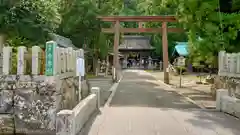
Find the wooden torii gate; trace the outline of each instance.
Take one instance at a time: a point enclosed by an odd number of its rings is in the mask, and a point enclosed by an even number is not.
[[[114,60],[113,65],[116,71],[117,68],[119,63],[118,60],[118,53],[119,39],[120,33],[162,33],[162,39],[163,57],[163,62],[164,78],[164,82],[168,84],[169,84],[169,78],[168,59],[168,42],[167,33],[170,32],[183,32],[183,29],[177,28],[168,28],[167,26],[167,22],[177,22],[177,18],[176,20],[175,16],[101,16],[97,18],[105,22],[111,22],[115,24],[113,28],[102,28],[102,32],[105,33],[114,33]],[[143,22],[162,22],[162,27],[160,28],[143,28],[142,25]],[[137,28],[120,28],[120,22],[138,22],[139,27]],[[116,73],[113,74],[117,75]]]

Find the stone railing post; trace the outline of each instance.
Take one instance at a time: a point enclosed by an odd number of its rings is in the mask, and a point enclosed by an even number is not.
[[[57,74],[61,74],[62,70],[62,62],[61,64],[62,60],[61,62],[62,58],[61,53],[61,48],[60,47],[56,47],[57,63]]]
[[[237,53],[237,58],[236,71],[239,78],[240,76],[239,77],[240,74],[240,53]]]
[[[101,104],[100,99],[100,95],[101,97],[100,92],[100,88],[98,87],[92,87],[91,89],[91,93],[96,94],[97,98],[97,108],[99,109]]]
[[[76,66],[73,66],[73,49],[74,48],[70,47],[66,49],[68,49],[68,55],[67,66],[68,64],[67,68],[68,72],[72,72],[74,67]]]
[[[57,112],[56,125],[56,135],[74,135],[76,134],[71,132],[75,131],[75,127],[74,112],[71,110],[61,110],[58,114]]]
[[[25,46],[20,46],[19,48],[18,46],[17,57],[17,74],[20,75],[24,75],[26,70],[26,64],[25,60],[24,55],[26,52],[27,51]]]
[[[224,96],[228,96],[228,90],[224,89],[218,89],[220,90],[215,90],[217,91],[216,96],[216,110],[221,111],[221,101],[222,103],[221,98]]]
[[[100,59],[97,60],[96,73],[95,72],[96,76],[98,76],[100,72],[100,69],[101,63]]]
[[[32,74],[35,75],[39,75],[41,70],[39,69],[41,69],[41,65],[39,64],[41,64],[41,60],[38,59],[41,57],[41,51],[42,51],[40,47],[38,46],[33,46],[32,49]]]
[[[76,70],[77,72],[76,68],[77,69],[76,65],[77,61],[77,56],[76,58],[77,54],[76,56],[76,50],[73,50],[72,59],[72,65],[74,74],[77,75]]]
[[[9,75],[12,63],[11,60],[12,62],[11,58],[12,60],[12,47],[4,47],[3,50],[3,68],[2,68],[4,76],[5,75]]]
[[[224,70],[224,66],[225,62],[224,59],[225,51],[220,51],[218,55],[218,70],[219,68],[218,74],[221,75],[223,74]]]

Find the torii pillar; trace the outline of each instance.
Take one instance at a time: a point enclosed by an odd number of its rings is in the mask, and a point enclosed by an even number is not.
[[[168,41],[167,36],[168,32],[167,31],[167,22],[162,22],[162,41],[163,57],[163,64],[164,78],[164,82],[167,84],[169,84],[169,70],[168,61],[169,63],[168,58]]]
[[[119,60],[118,55],[119,51],[118,48],[119,44],[120,28],[120,21],[119,20],[115,21],[114,31],[115,29],[114,36],[114,49],[113,64],[114,69],[113,72],[113,78],[114,82],[117,82],[119,78],[118,74],[117,70],[118,72],[119,64]]]

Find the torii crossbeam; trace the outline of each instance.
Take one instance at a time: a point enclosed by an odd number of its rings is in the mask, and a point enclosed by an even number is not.
[[[115,23],[114,28],[102,28],[102,32],[107,33],[114,33],[114,60],[113,65],[116,71],[116,70],[118,66],[118,55],[119,37],[120,33],[162,33],[162,39],[163,57],[163,62],[164,78],[164,82],[168,84],[169,84],[169,78],[168,59],[168,44],[167,33],[170,32],[182,32],[185,30],[178,28],[167,28],[167,22],[177,22],[177,20],[175,16],[99,16],[98,19],[105,22],[111,22]],[[160,28],[143,28],[142,25],[143,22],[162,22],[162,27]],[[139,26],[138,28],[120,28],[120,22],[138,22]],[[115,76],[116,80],[115,81],[119,80],[118,76]],[[117,73],[116,72],[113,74],[117,75]]]

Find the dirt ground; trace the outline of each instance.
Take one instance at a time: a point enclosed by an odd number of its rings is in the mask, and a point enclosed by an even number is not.
[[[211,95],[211,89],[210,91],[211,85],[209,84],[196,84],[198,83],[195,83],[200,81],[200,79],[197,74],[192,74],[182,75],[182,79],[181,88],[179,87],[180,85],[180,76],[175,76],[171,74],[170,75],[170,86],[175,89],[178,93],[185,96],[185,97],[189,98],[199,105],[200,106],[207,109],[214,109],[216,106],[215,100]],[[157,79],[162,81],[163,83],[164,77],[163,72],[154,72],[156,71],[151,72],[147,71],[150,73]],[[204,77],[205,79],[204,75],[201,80],[204,82]]]

